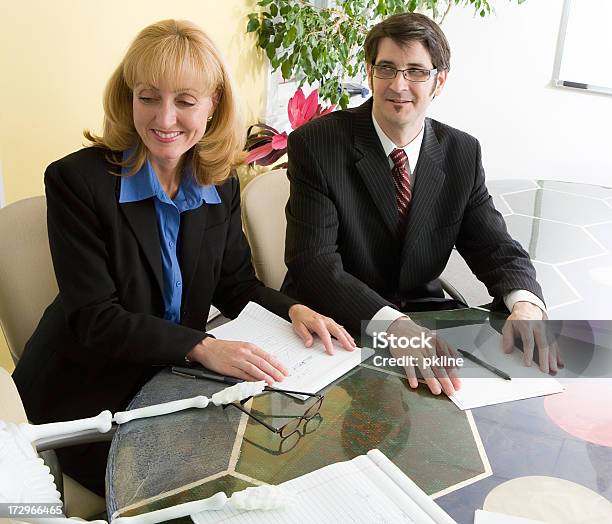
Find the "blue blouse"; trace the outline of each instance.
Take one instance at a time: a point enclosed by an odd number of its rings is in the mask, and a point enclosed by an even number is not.
[[[194,179],[190,163],[185,167],[178,191],[174,199],[170,199],[164,191],[150,162],[147,160],[139,171],[132,176],[122,176],[121,181],[119,203],[135,202],[154,197],[155,208],[160,242],[164,287],[163,291],[165,310],[164,318],[176,323],[180,323],[180,311],[182,299],[182,275],[177,256],[177,243],[180,225],[180,213],[198,208],[204,203],[211,204],[221,204],[221,199],[214,185],[200,186]],[[123,161],[130,157],[131,151],[123,152]],[[125,174],[130,170],[124,167],[121,174]]]

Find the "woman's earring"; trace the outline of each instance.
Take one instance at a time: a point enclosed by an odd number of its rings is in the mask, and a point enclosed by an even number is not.
[[[211,117],[210,115],[207,119],[207,122],[210,122],[213,118],[212,114]]]

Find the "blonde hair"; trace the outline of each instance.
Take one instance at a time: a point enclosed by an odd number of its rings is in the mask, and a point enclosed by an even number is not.
[[[155,87],[161,79],[168,81],[173,89],[183,88],[181,81],[186,75],[199,81],[206,92],[218,100],[216,108],[202,138],[193,148],[192,161],[193,173],[197,182],[203,185],[223,183],[230,175],[233,167],[243,162],[244,155],[245,129],[237,107],[236,92],[223,59],[211,39],[198,27],[190,22],[169,19],[154,23],[141,31],[131,45],[122,61],[109,80],[103,97],[104,115],[103,133],[99,137],[87,130],[83,133],[93,146],[119,151],[134,148],[134,153],[124,162],[113,162],[130,169],[128,175],[133,175],[142,167],[147,157],[147,150],[134,126],[132,104],[133,90],[136,83],[145,83]]]

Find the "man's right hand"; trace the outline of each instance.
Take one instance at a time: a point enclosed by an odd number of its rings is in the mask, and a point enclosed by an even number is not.
[[[418,363],[418,367],[432,394],[439,395],[443,390],[446,395],[450,396],[461,387],[461,382],[453,368],[449,367],[427,367],[423,365],[423,357],[444,356],[460,358],[460,354],[441,337],[412,321],[409,317],[405,316],[394,321],[387,330],[389,334],[399,337],[416,337],[421,339],[423,333],[424,338],[430,337],[431,348],[403,348],[390,346],[391,354],[397,358],[403,356],[414,356]],[[418,387],[418,383],[415,366],[407,365],[405,369],[409,385],[413,388]]]
[[[267,353],[257,346],[251,343],[240,341],[219,340],[208,336],[187,354],[187,358],[192,361],[198,362],[207,368],[220,374],[250,381],[264,380],[269,384],[282,381],[289,373],[279,360]]]

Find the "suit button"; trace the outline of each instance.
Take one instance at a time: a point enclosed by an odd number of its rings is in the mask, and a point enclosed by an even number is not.
[[[180,288],[182,284],[181,281],[177,281],[176,283],[176,287],[179,288]]]

